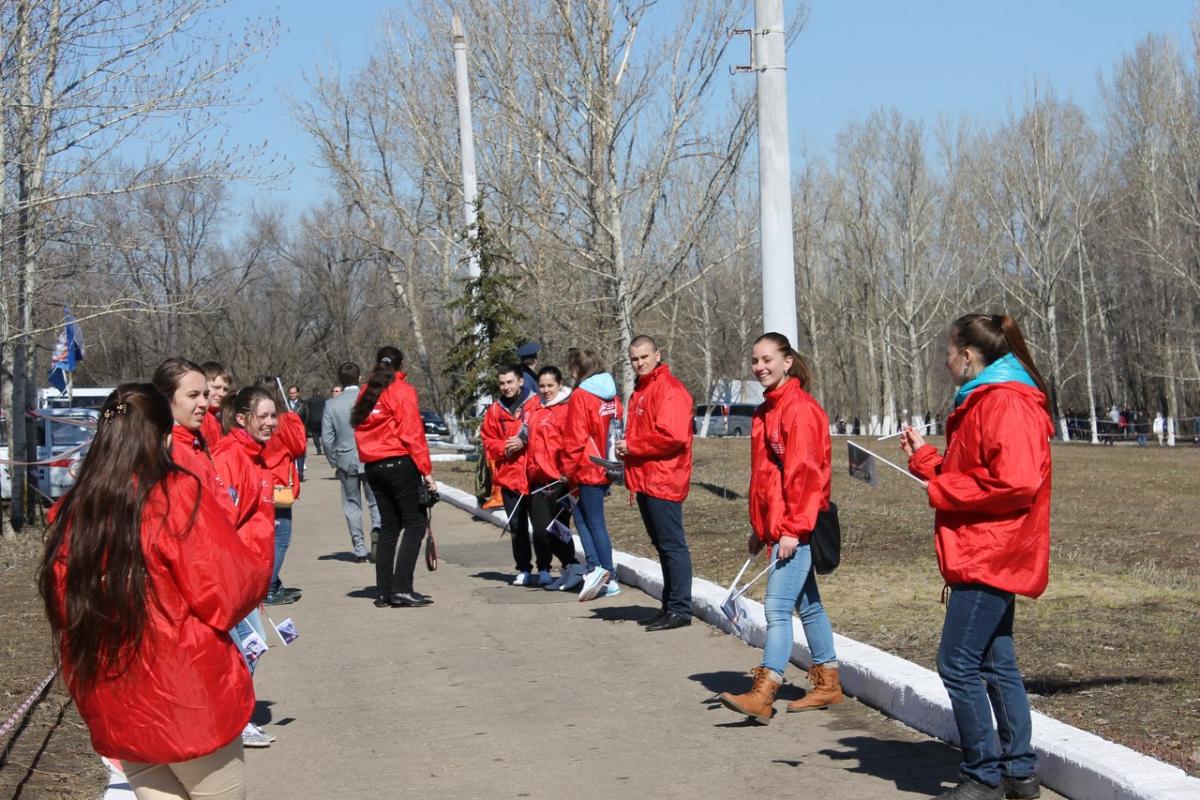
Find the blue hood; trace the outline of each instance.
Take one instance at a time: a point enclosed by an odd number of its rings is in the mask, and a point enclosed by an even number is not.
[[[1011,382],[1017,382],[1037,389],[1037,385],[1024,366],[1013,354],[1009,353],[988,365],[975,377],[957,390],[954,404],[957,408],[974,389],[982,385]]]
[[[592,375],[580,383],[578,388],[588,392],[606,401],[611,400],[616,396],[617,392],[615,382],[611,374],[604,372]]]

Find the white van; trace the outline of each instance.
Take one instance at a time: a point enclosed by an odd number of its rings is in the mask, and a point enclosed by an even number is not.
[[[52,462],[31,468],[29,472],[30,483],[44,502],[52,502],[62,496],[75,483],[79,465],[94,435],[100,412],[93,408],[48,408],[39,412],[37,424],[37,460]],[[53,460],[61,454],[61,459]]]
[[[99,409],[110,394],[115,390],[111,387],[74,387],[70,397],[64,392],[60,392],[55,388],[40,388],[38,398],[38,409],[65,409],[69,408],[82,409]]]

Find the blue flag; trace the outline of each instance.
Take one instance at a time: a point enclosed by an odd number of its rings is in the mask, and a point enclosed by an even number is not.
[[[49,383],[61,392],[65,392],[67,384],[67,373],[75,371],[78,362],[83,360],[84,356],[83,336],[77,320],[68,307],[64,306],[65,325],[63,330],[59,335],[52,353],[51,368],[48,378]]]

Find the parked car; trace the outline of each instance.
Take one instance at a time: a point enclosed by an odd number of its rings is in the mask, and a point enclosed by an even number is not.
[[[438,412],[426,409],[422,409],[420,413],[423,420],[427,437],[431,436],[449,438],[450,432],[448,427],[443,417]]]
[[[751,433],[752,416],[757,406],[752,404],[713,404],[707,432],[707,437],[732,436],[747,436]],[[697,405],[693,422],[693,430],[698,435],[703,429],[704,416],[709,410],[709,405]]]
[[[94,435],[99,415],[98,410],[90,408],[51,408],[40,410],[37,422],[37,456],[39,461],[49,461],[50,463],[33,467],[29,471],[30,483],[42,497],[43,502],[52,502],[62,496],[75,483],[79,465]]]

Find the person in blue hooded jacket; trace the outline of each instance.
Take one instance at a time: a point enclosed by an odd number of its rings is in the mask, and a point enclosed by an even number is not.
[[[580,601],[592,600],[601,595],[612,596],[619,592],[612,556],[612,545],[605,518],[604,499],[608,493],[611,482],[603,466],[593,463],[592,457],[606,458],[610,426],[624,416],[613,375],[603,370],[601,358],[594,351],[573,349],[568,352],[567,367],[575,382],[575,389],[570,395],[563,435],[563,468],[570,483],[578,487],[578,511],[583,523],[579,528],[588,568],[579,596]]]

